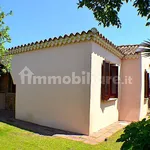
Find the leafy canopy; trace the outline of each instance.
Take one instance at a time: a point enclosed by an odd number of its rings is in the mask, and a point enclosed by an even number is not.
[[[4,18],[5,20],[5,17],[12,14],[12,11],[11,11],[8,13],[7,14],[5,13],[0,9],[0,65],[1,63],[0,68],[0,75],[3,72],[5,72],[10,69],[10,62],[11,58],[10,54],[9,56],[7,55],[8,51],[5,47],[5,45],[7,42],[11,42],[11,39],[8,33],[9,29],[9,27],[5,25]]]
[[[150,57],[150,39],[146,40],[146,41],[142,43],[143,49],[143,56],[148,57]]]
[[[93,13],[95,18],[99,23],[100,26],[101,24],[105,27],[109,27],[110,25],[115,26],[118,28],[121,28],[121,22],[119,16],[118,18],[118,13],[119,13],[121,8],[124,3],[128,3],[129,1],[133,1],[133,7],[137,8],[138,15],[140,15],[142,17],[146,17],[148,21],[150,18],[150,0],[79,0],[78,4],[78,8],[86,7],[91,10],[92,10]],[[146,26],[150,25],[150,22],[148,22],[147,21]]]
[[[124,132],[121,136],[117,141],[118,142],[124,142],[121,148],[121,150],[150,150],[150,120],[143,119],[142,121],[132,123],[125,128]]]

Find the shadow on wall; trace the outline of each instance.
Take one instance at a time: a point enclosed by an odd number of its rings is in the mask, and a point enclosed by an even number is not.
[[[114,77],[120,77],[121,73],[120,71],[121,67],[121,61],[118,57],[102,48],[101,49],[95,44],[94,43],[93,51],[92,56],[93,54],[93,61],[94,65],[93,70],[96,75],[101,75],[102,79],[101,78],[102,83],[108,83],[106,82],[108,81],[107,79],[108,75],[111,79]],[[95,90],[97,95],[101,95],[100,100],[101,101],[99,107],[100,105],[100,111],[102,111],[102,114],[99,115],[103,115],[108,118],[110,113],[113,115],[114,119],[113,121],[115,122],[117,117],[118,117],[119,106],[120,94],[120,86],[119,82],[118,84],[113,83],[112,80],[109,80],[109,88],[107,85],[103,84],[101,84],[101,94],[97,93],[99,92],[99,84],[97,87],[97,84]],[[108,97],[111,99],[115,99],[116,100],[101,100],[101,99],[103,99],[103,97]],[[100,63],[102,63],[102,65],[101,71],[98,71],[98,67],[99,69],[101,66],[97,65]],[[112,74],[113,71],[113,76]],[[112,123],[111,121],[110,124]],[[109,96],[108,95],[109,92]],[[99,109],[98,107],[97,109]],[[107,112],[111,112],[109,113]],[[102,116],[98,116],[100,117]],[[104,82],[103,81],[104,79]]]
[[[115,100],[113,101],[103,101],[101,102],[101,106],[100,106],[102,110],[103,114],[105,110],[108,106],[109,107],[115,106],[116,101]]]
[[[71,132],[61,130],[48,127],[42,126],[35,124],[19,120],[15,119],[14,116],[13,112],[11,111],[4,110],[0,110],[0,122],[2,122],[16,127],[22,129],[32,132],[36,133],[40,135],[52,136],[58,134],[73,135],[81,135],[83,134],[79,134]]]

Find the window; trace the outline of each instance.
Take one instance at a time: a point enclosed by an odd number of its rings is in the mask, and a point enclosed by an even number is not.
[[[110,98],[117,98],[118,96],[118,67],[116,65],[108,63],[109,62],[104,61],[102,65],[102,83],[101,90],[102,100],[108,100]]]
[[[145,98],[149,98],[149,74],[145,69],[145,85],[144,92],[145,90],[144,95]]]

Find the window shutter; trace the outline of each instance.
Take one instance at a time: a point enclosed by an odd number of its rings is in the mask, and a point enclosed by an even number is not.
[[[144,89],[145,87],[144,92],[144,97],[147,98],[149,97],[149,73],[147,73],[146,69],[145,72],[145,76],[144,74],[145,78],[145,84],[144,82],[145,86]]]
[[[102,86],[101,90],[102,100],[108,100],[110,97],[110,79],[109,81],[110,73],[110,64],[104,61],[102,67],[102,83],[101,88]]]
[[[149,93],[150,95],[149,90],[149,73],[147,73],[147,98],[149,98]]]
[[[145,69],[144,76],[144,98],[148,97],[147,96],[146,92],[147,94],[146,90],[147,91],[146,85],[147,73]]]
[[[101,83],[101,99],[104,100],[105,100],[105,76],[104,63],[102,65],[102,70]]]
[[[116,98],[118,97],[118,66],[112,65],[111,64],[110,72],[111,76],[110,85],[110,94],[111,96],[109,97]]]
[[[149,96],[149,73],[147,71],[146,78],[146,82],[147,80],[146,85],[146,98],[150,97]]]

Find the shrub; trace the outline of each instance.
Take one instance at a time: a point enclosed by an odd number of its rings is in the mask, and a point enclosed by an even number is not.
[[[143,119],[142,121],[132,123],[125,128],[124,132],[121,136],[117,141],[118,142],[124,142],[121,148],[121,150],[150,150],[150,120]]]

